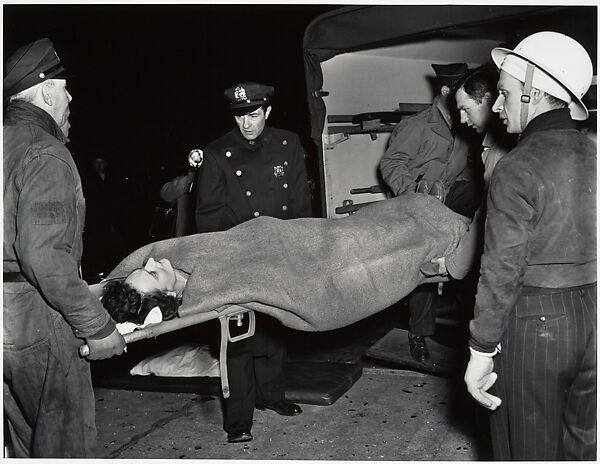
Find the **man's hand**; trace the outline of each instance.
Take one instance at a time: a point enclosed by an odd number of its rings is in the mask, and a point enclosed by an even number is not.
[[[445,257],[437,257],[439,258],[434,258],[428,263],[423,264],[419,270],[427,277],[435,277],[433,276],[447,277],[448,275],[447,269],[445,263]]]
[[[443,257],[435,258],[431,259],[431,263],[439,265],[438,266],[438,274],[444,276],[448,274],[448,273],[445,262],[445,257],[441,256]]]
[[[122,354],[126,347],[125,341],[122,335],[116,329],[109,335],[101,339],[94,339],[88,338],[86,341],[90,352],[86,359],[93,360],[99,360],[109,358],[113,356]]]
[[[195,168],[199,168],[203,162],[204,157],[203,152],[202,150],[198,149],[195,149],[191,150],[188,156],[188,162],[191,167]]]
[[[493,358],[475,354],[472,351],[470,358],[465,374],[464,379],[468,390],[472,397],[481,405],[491,410],[495,410],[502,403],[501,399],[486,392],[495,382],[497,378],[497,374],[493,371],[494,365]]]

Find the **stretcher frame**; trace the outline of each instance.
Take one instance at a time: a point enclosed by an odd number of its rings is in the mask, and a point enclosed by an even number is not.
[[[237,305],[229,305],[220,310],[215,310],[207,312],[187,313],[183,316],[144,327],[123,335],[126,344],[150,338],[154,338],[160,335],[202,323],[210,320],[219,319],[221,335],[219,359],[222,393],[224,398],[229,398],[230,394],[227,366],[227,347],[229,342],[236,342],[253,336],[255,332],[256,322],[254,311]],[[230,321],[235,321],[238,328],[242,326],[245,315],[249,316],[247,331],[232,337],[230,330]],[[104,283],[91,285],[90,289],[95,295],[101,296]],[[79,355],[86,358],[90,352],[88,344],[82,344],[79,349]]]

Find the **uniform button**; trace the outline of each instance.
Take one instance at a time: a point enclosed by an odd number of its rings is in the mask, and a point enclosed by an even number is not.
[[[227,151],[225,154],[226,157],[231,157],[232,155],[230,151]]]
[[[254,211],[254,216],[257,217],[261,214],[257,211],[255,213]]]
[[[540,319],[540,321],[544,322],[545,320],[546,322],[546,317],[545,316],[541,316]]]
[[[288,188],[288,184],[286,182],[284,185],[283,183],[283,188],[286,189]]]
[[[287,140],[283,140],[282,144],[284,145],[284,146],[288,144]]]
[[[246,191],[246,193],[245,193],[247,197],[250,197],[252,195],[251,191]]]
[[[238,177],[242,175],[242,171],[241,170],[237,170],[236,172],[236,176],[238,176]]]
[[[282,208],[283,211],[287,211],[288,207],[285,205],[283,205]]]
[[[285,166],[289,165],[288,164],[287,160],[286,162],[285,160],[283,164],[285,165],[283,166]]]

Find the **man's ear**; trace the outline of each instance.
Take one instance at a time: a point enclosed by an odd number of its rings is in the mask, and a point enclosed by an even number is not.
[[[483,103],[487,103],[491,108],[494,102],[491,92],[486,92],[483,97],[482,100]]]
[[[450,93],[451,89],[447,86],[446,85],[442,85],[440,92],[443,96],[448,96]]]
[[[271,106],[268,106],[265,111],[265,119],[268,119],[269,116],[272,108]]]
[[[41,92],[43,101],[49,106],[52,106],[53,102],[53,98],[51,92],[51,85],[48,81],[44,81],[46,82],[42,85]]]
[[[532,86],[530,94],[532,103],[536,104],[540,102],[546,93]]]

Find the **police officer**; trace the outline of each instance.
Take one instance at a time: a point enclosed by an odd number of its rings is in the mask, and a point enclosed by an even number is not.
[[[274,87],[246,81],[224,91],[237,126],[205,148],[196,194],[196,224],[198,233],[225,230],[261,215],[285,219],[308,217],[312,214],[303,149],[298,136],[292,132],[267,126],[266,122],[272,110],[270,102]],[[273,410],[279,414],[293,416],[301,413],[300,406],[285,401],[282,379],[282,371],[286,350],[281,338],[282,327],[279,322],[267,316],[257,314],[256,331],[253,337],[229,344],[227,360],[231,395],[225,402],[225,428],[229,442],[251,441],[253,408]]]
[[[4,95],[9,101],[4,122],[3,155],[4,171],[3,340],[4,411],[10,433],[13,457],[92,458],[96,435],[94,408],[95,404],[88,361],[79,357],[78,350],[84,339],[90,348],[89,359],[103,359],[123,352],[125,343],[114,322],[80,276],[85,205],[80,178],[73,159],[65,145],[70,130],[69,105],[72,98],[68,91],[65,72],[51,41],[45,38],[23,46],[13,53],[5,64]]]

